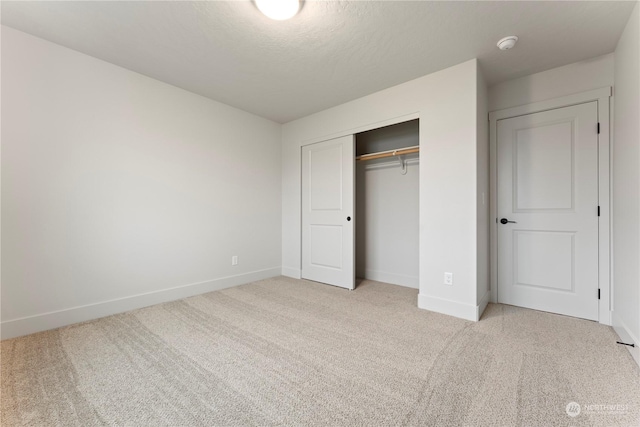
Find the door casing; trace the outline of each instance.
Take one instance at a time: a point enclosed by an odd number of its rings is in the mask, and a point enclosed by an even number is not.
[[[598,137],[598,188],[600,212],[598,238],[598,281],[600,293],[598,322],[603,324],[611,325],[611,288],[610,271],[611,259],[610,238],[611,234],[610,211],[610,157],[610,107],[611,87],[603,88],[521,106],[490,112],[489,116],[490,168],[490,276],[490,288],[491,302],[496,303],[498,299],[498,232],[497,221],[497,122],[500,120],[584,103],[597,101],[598,109],[598,121],[600,131]]]
[[[418,119],[420,119],[420,114],[417,112],[392,118],[387,120],[376,122],[330,134],[323,136],[310,139],[301,142],[300,147],[300,155],[302,155],[303,147],[325,141],[376,129],[385,127]],[[294,277],[302,278],[302,261],[304,246],[302,239],[302,229],[303,225],[302,216],[302,198],[301,196],[300,213],[300,263],[298,267],[298,274]],[[418,282],[420,281],[420,273],[419,271]],[[300,177],[302,183],[302,170]],[[355,205],[354,207],[354,214],[355,212]]]

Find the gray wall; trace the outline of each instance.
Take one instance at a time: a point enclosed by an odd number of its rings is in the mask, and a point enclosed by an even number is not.
[[[626,342],[634,342],[636,346],[631,353],[640,365],[640,286],[640,81],[640,5],[636,5],[615,52],[615,82],[613,170],[613,276],[614,280],[613,301],[613,324],[615,329]]]
[[[490,199],[489,194],[489,175],[490,171],[489,158],[489,134],[488,111],[488,89],[481,69],[479,67],[477,75],[477,145],[476,149],[477,155],[477,182],[476,199],[477,211],[476,215],[477,227],[476,233],[477,255],[477,304],[488,304],[490,297],[489,293],[490,287],[490,264],[489,209]]]
[[[282,165],[283,229],[283,274],[299,278],[301,245],[300,226],[300,172],[301,168],[300,151],[302,145],[368,130],[403,121],[402,118],[420,118],[420,171],[419,250],[420,290],[417,304],[422,308],[473,320],[478,317],[476,256],[477,176],[477,126],[477,61],[475,59],[288,123],[283,125],[283,160]],[[449,287],[443,284],[443,272],[453,272],[455,285]]]
[[[281,240],[280,125],[4,26],[2,32],[2,338],[31,332],[279,274]],[[231,255],[239,255],[239,265],[231,267]]]

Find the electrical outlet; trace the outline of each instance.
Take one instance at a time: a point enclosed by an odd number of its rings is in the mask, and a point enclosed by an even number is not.
[[[453,273],[449,272],[445,272],[444,275],[444,284],[447,285],[453,285]]]
[[[232,266],[234,266],[238,265],[238,256],[232,256],[232,260],[231,262]]]

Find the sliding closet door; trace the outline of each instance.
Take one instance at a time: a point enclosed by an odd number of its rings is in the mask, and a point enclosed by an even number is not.
[[[354,245],[355,216],[354,207],[354,135],[342,137],[302,147],[302,278],[351,289],[355,288]]]

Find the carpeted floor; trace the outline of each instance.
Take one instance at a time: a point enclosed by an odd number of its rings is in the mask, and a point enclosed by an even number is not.
[[[613,329],[592,322],[503,305],[489,305],[481,321],[474,323],[416,308],[417,290],[366,281],[353,292],[325,285],[280,277],[7,341],[1,343],[1,425],[85,426],[102,425],[159,426],[299,425],[356,426],[417,425],[421,426],[494,425],[511,426],[640,425],[640,372],[626,349],[617,344]],[[566,407],[571,401],[581,405],[577,417],[567,416]]]

